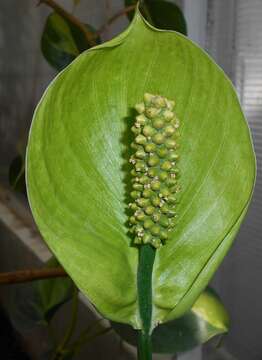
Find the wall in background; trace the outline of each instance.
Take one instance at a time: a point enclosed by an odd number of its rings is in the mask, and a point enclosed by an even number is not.
[[[39,50],[39,33],[42,28],[44,18],[47,13],[45,7],[37,8],[35,6],[34,1],[25,0],[21,1],[9,0],[5,0],[0,2],[0,135],[1,173],[3,165],[8,165],[15,153],[17,141],[26,134],[32,115],[32,111],[44,88],[53,76],[53,72],[43,59]]]

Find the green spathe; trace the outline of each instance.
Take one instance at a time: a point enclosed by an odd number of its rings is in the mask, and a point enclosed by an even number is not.
[[[144,93],[159,94],[167,98],[176,100],[176,114],[181,120],[179,144],[180,192],[176,210],[179,215],[175,229],[170,233],[168,242],[156,251],[152,277],[152,329],[159,323],[179,317],[189,309],[205,287],[231,245],[247,209],[253,189],[255,174],[255,160],[249,130],[232,85],[222,71],[208,56],[205,52],[185,37],[175,32],[158,30],[149,25],[138,12],[129,28],[115,39],[82,54],[54,80],[45,93],[35,113],[29,139],[27,154],[27,180],[29,200],[35,220],[47,244],[83,293],[87,296],[102,314],[112,320],[131,324],[134,328],[142,328],[138,308],[137,283],[138,249],[132,245],[127,223],[128,219],[127,206],[131,202],[130,167],[127,162],[131,155],[130,140],[134,106],[141,101]],[[171,140],[168,146],[173,147]]]

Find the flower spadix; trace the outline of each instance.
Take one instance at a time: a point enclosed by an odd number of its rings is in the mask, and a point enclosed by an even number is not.
[[[158,30],[149,25],[138,11],[128,29],[113,40],[83,53],[50,84],[36,109],[30,133],[27,154],[27,175],[28,197],[35,220],[45,241],[76,284],[104,316],[118,322],[128,323],[137,329],[142,327],[138,303],[138,271],[139,253],[144,249],[155,247],[155,259],[152,269],[152,329],[158,324],[179,317],[190,308],[209,281],[228,250],[239,228],[250,202],[255,176],[254,153],[248,127],[231,83],[222,71],[205,52],[187,38],[175,32]],[[176,172],[178,167],[181,175],[178,179]],[[178,184],[182,191],[176,193]],[[182,123],[178,130],[178,118]]]
[[[131,146],[134,152],[129,161],[134,167],[131,173],[133,190],[130,194],[134,201],[128,205],[134,211],[130,218],[131,232],[135,235],[134,244],[150,244],[157,249],[168,240],[169,233],[175,226],[175,219],[176,215],[175,206],[177,202],[176,194],[179,190],[179,186],[177,181],[178,169],[177,164],[179,156],[177,152],[178,144],[178,135],[179,121],[175,114],[174,109],[175,102],[167,99],[162,96],[146,93],[144,96],[144,101],[135,106],[138,114],[132,128],[135,138]]]

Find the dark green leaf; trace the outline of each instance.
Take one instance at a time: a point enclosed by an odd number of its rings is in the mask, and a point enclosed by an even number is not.
[[[57,278],[41,280],[38,281],[33,284],[37,297],[38,301],[35,303],[35,307],[39,314],[39,319],[41,319],[45,322],[48,323],[59,308],[73,296],[73,291],[74,285],[70,277],[66,277],[64,278]],[[60,265],[54,256],[47,263],[47,267],[56,267]]]
[[[149,22],[156,27],[161,29],[172,30],[177,31],[187,36],[187,28],[185,19],[183,14],[179,7],[173,3],[163,0],[147,0],[142,3],[141,8],[142,13]],[[125,0],[125,6],[135,5],[138,2],[135,0]],[[134,11],[126,13],[130,21],[134,15]]]
[[[13,324],[17,330],[22,332],[32,329],[38,324],[47,325],[57,310],[66,302],[72,298],[74,286],[72,280],[69,278],[56,278],[52,279],[40,280],[32,283],[20,284],[14,287],[13,289],[10,307],[10,316]],[[47,266],[54,267],[59,266],[59,262],[53,257],[48,261]]]
[[[49,15],[46,22],[42,36],[41,43],[42,52],[49,64],[59,71],[61,70],[69,64],[82,52],[90,47],[90,46],[85,37],[83,32],[77,27],[73,24],[67,21],[55,12]],[[93,32],[95,31],[90,25],[86,25],[86,27],[89,31]],[[101,39],[97,38],[97,43],[99,43]]]
[[[152,335],[153,351],[159,353],[174,353],[187,351],[207,341],[216,335],[226,333],[228,330],[229,320],[228,315],[223,305],[215,292],[209,288],[201,294],[199,298],[193,306],[191,310],[187,312],[184,316],[168,323],[160,325],[154,330]],[[133,345],[137,346],[137,333],[131,326],[117,323],[112,323],[112,325],[115,330],[124,340]]]
[[[79,5],[79,4],[81,0],[72,0],[74,5],[76,6]]]
[[[129,7],[130,6],[135,5],[137,4],[137,0],[125,0],[124,3],[125,7]],[[131,21],[133,19],[135,12],[135,10],[127,12],[127,14],[126,14],[129,20]]]
[[[26,195],[25,174],[25,165],[23,156],[19,155],[17,155],[13,160],[9,168],[9,183],[13,189],[22,193]]]
[[[76,58],[79,54],[79,51],[72,36],[70,29],[68,25],[64,19],[56,13],[53,13],[48,16],[42,36],[41,43],[42,52],[44,56],[51,66],[60,71]]]
[[[90,48],[90,46],[86,39],[83,32],[77,27],[71,23],[68,22],[68,26],[70,27],[70,30],[74,40],[79,52],[80,53]],[[90,25],[89,24],[85,24],[86,29],[91,32],[95,33],[96,30]],[[100,44],[101,42],[101,41],[100,37],[97,37],[96,40],[96,44]]]

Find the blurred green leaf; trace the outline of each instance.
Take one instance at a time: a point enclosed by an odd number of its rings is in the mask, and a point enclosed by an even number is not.
[[[26,195],[25,174],[25,166],[24,157],[20,155],[17,155],[12,161],[9,168],[9,183],[10,185],[13,189]]]
[[[67,22],[69,27],[79,52],[80,53],[90,48],[90,46],[86,39],[86,38],[83,32],[77,27],[71,23]],[[87,24],[85,24],[86,29],[91,32],[95,34],[96,30],[91,25]],[[97,37],[96,39],[96,43],[97,45],[101,43],[101,41],[100,37]]]
[[[59,71],[61,70],[74,60],[79,54],[79,52],[72,35],[69,27],[65,20],[62,17],[55,13],[53,13],[48,16],[44,29],[42,36],[41,43],[42,52],[49,64]]]
[[[74,5],[76,6],[79,5],[79,4],[81,0],[72,0]]]
[[[159,353],[174,353],[187,351],[207,341],[216,335],[225,333],[228,331],[229,323],[229,318],[226,310],[217,294],[212,289],[207,288],[200,296],[189,312],[188,312],[182,317],[170,322],[158,326],[154,331],[152,335],[153,351]],[[124,340],[133,345],[137,346],[137,333],[131,326],[117,323],[112,323],[112,325],[115,330]]]
[[[136,5],[138,1],[136,0],[124,0],[124,6],[127,7],[134,5]],[[135,10],[131,11],[130,11],[126,13],[126,15],[130,21],[133,19],[135,12]]]
[[[162,29],[171,30],[177,31],[187,36],[187,30],[186,21],[182,12],[178,6],[168,1],[162,0],[145,0],[141,5],[141,10],[146,19],[153,25],[158,28]],[[137,0],[125,0],[125,6],[135,5],[137,2]],[[131,21],[134,15],[134,11],[127,13],[127,16]]]
[[[41,42],[41,46],[42,52],[49,64],[59,71],[68,65],[82,52],[90,47],[83,32],[77,27],[71,23],[67,21],[58,14],[54,12],[48,16],[43,32]],[[85,25],[88,30],[95,33],[95,29],[89,25]],[[99,38],[97,40],[97,44],[101,42]]]
[[[63,278],[56,278],[41,280],[34,282],[33,285],[37,296],[37,300],[35,304],[35,308],[39,315],[39,320],[43,323],[49,323],[53,316],[60,307],[65,303],[72,298],[74,289],[73,281],[68,277]],[[47,267],[56,267],[60,265],[54,256],[47,262]]]
[[[68,277],[63,278],[56,278],[36,281],[31,283],[21,284],[15,285],[12,287],[10,303],[9,315],[14,326],[19,332],[29,331],[33,329],[38,325],[48,325],[53,316],[61,306],[72,298],[74,289],[73,281]],[[53,267],[60,266],[56,259],[53,257],[47,262],[46,266]]]
[[[74,359],[74,351],[69,351],[67,354],[67,351],[64,355],[63,353],[63,360],[69,360]]]

